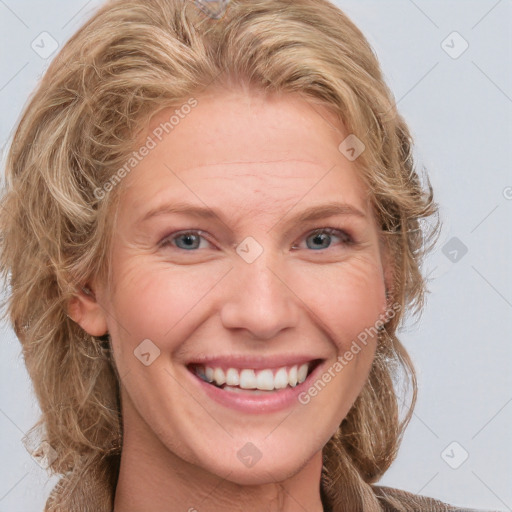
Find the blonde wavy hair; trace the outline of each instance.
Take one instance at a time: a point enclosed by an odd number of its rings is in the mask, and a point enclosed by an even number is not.
[[[422,259],[435,241],[440,222],[425,222],[438,216],[430,183],[420,178],[413,159],[411,135],[383,78],[377,59],[364,35],[337,7],[325,0],[234,0],[220,19],[207,18],[192,0],[113,0],[106,3],[66,43],[51,64],[23,112],[9,148],[0,212],[1,237],[0,272],[8,291],[4,311],[22,345],[24,358],[42,413],[33,430],[44,429],[44,438],[58,454],[49,467],[54,474],[70,475],[94,467],[113,502],[122,446],[122,422],[118,380],[108,337],[92,337],[66,315],[69,302],[93,276],[109,277],[111,238],[122,183],[99,199],[95,194],[128,159],[138,137],[147,128],[150,117],[162,108],[179,105],[208,87],[234,81],[268,92],[299,93],[308,101],[327,106],[367,147],[356,162],[368,192],[392,259],[393,277],[392,297],[401,307],[380,334],[375,359],[365,386],[338,430],[325,447],[321,487],[323,503],[349,511],[379,511],[382,506],[372,487],[393,462],[416,400],[417,387],[414,366],[395,333],[406,312],[420,313],[427,287],[420,270]],[[402,411],[399,385],[410,391]]]

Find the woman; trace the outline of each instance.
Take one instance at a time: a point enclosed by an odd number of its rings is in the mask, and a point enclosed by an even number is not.
[[[47,502],[46,510],[131,512],[136,510],[353,511],[460,510],[432,499],[375,485],[394,459],[417,397],[414,369],[395,332],[406,311],[421,311],[425,287],[418,265],[438,229],[419,222],[438,213],[429,186],[425,191],[413,167],[410,135],[383,80],[376,58],[360,31],[336,8],[325,0],[242,0],[231,5],[172,0],[115,0],[108,3],[74,35],[54,60],[20,121],[7,160],[7,184],[0,213],[2,225],[1,269],[10,290],[8,310],[42,409],[40,426],[51,471],[63,475]],[[411,384],[411,405],[405,418],[400,418],[393,380],[401,378]]]

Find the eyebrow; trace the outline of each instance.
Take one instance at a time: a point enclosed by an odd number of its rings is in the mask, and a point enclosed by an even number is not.
[[[366,219],[367,215],[362,211],[352,205],[336,202],[330,202],[320,205],[310,207],[293,216],[291,220],[301,222],[307,222],[333,216],[353,216]],[[182,214],[205,219],[217,218],[222,220],[223,217],[221,213],[212,208],[197,206],[189,203],[179,202],[163,205],[151,209],[142,216],[137,222],[137,224],[146,222],[148,220],[157,216],[176,214]]]

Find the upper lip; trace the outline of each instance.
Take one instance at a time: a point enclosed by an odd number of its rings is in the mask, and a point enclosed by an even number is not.
[[[249,369],[267,369],[298,365],[315,361],[322,360],[318,356],[308,355],[298,355],[280,354],[282,355],[266,356],[232,355],[226,356],[207,357],[199,358],[189,361],[188,365],[195,366],[201,365],[211,367]]]

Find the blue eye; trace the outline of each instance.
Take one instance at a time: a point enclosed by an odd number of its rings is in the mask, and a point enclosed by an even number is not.
[[[333,228],[321,228],[323,229],[318,229],[313,232],[306,237],[306,243],[310,240],[312,241],[313,247],[308,244],[307,243],[307,247],[311,249],[318,250],[326,249],[330,247],[333,237],[341,240],[341,245],[350,245],[354,243],[353,238],[344,231]],[[314,247],[315,244],[320,246]],[[293,248],[297,248],[296,246]]]
[[[352,237],[346,232],[342,230],[333,228],[321,228],[309,233],[304,239],[306,242],[306,248],[317,251],[327,249],[331,247],[333,238],[340,241],[338,245],[346,246],[355,245],[356,243]],[[160,245],[164,247],[170,246],[187,251],[192,251],[207,248],[211,243],[205,237],[201,235],[202,231],[198,230],[189,230],[170,235],[163,240]],[[300,249],[299,245],[294,245],[291,249]],[[201,241],[205,242],[201,245]]]
[[[180,249],[189,250],[200,249],[200,240],[202,239],[209,243],[204,237],[200,235],[201,231],[188,231],[186,232],[182,232],[167,238],[162,241],[162,246],[174,245]],[[184,243],[179,243],[181,241]]]

